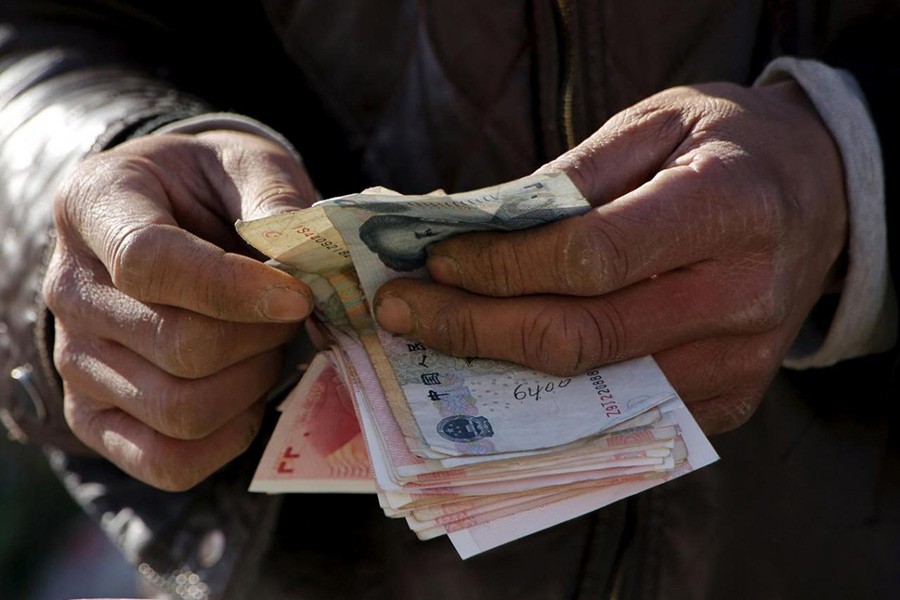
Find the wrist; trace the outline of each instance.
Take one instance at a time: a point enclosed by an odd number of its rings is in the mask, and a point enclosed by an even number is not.
[[[768,90],[773,84],[793,81],[803,89],[838,148],[843,166],[843,180],[849,213],[848,242],[842,259],[847,268],[842,271],[840,259],[832,271],[831,290],[842,282],[840,299],[827,326],[819,326],[809,319],[784,364],[792,368],[824,367],[846,359],[886,350],[892,346],[896,337],[897,306],[888,268],[886,223],[884,199],[884,177],[879,140],[868,112],[865,99],[854,78],[848,73],[811,60],[782,57],[772,62],[754,84]]]

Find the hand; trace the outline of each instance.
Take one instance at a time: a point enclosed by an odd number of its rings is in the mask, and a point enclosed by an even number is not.
[[[442,242],[431,249],[428,268],[435,283],[399,279],[383,286],[374,301],[381,326],[456,355],[506,359],[554,374],[572,374],[612,362],[651,353],[708,434],[733,428],[750,418],[812,306],[836,281],[847,228],[842,167],[835,145],[802,90],[793,81],[767,87],[749,89],[722,83],[664,91],[618,114],[581,145],[541,169],[545,172],[565,171],[595,207],[590,213],[533,230],[505,234],[472,233]]]
[[[296,333],[312,304],[310,291],[301,282],[248,256],[232,225],[236,218],[257,218],[280,210],[306,207],[315,194],[303,167],[282,148],[258,136],[220,130],[194,136],[164,135],[135,140],[86,160],[66,181],[55,202],[57,240],[45,280],[44,297],[56,318],[54,360],[64,382],[64,413],[73,432],[87,445],[136,478],[163,489],[182,490],[193,486],[244,450],[256,434],[264,410],[258,401],[277,377],[282,364],[279,347]]]

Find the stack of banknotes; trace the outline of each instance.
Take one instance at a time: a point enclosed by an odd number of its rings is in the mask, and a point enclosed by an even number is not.
[[[327,333],[327,348],[317,355],[298,384],[281,405],[282,414],[257,469],[250,491],[273,493],[302,492],[375,492],[386,516],[403,518],[422,540],[447,534],[463,559],[578,516],[707,465],[719,458],[651,356],[596,368],[575,377],[556,377],[501,361],[450,356],[378,328],[367,301],[383,283],[398,277],[424,277],[427,245],[456,234],[474,231],[509,231],[533,227],[587,212],[589,205],[565,174],[532,176],[477,191],[448,195],[403,196],[381,188],[320,202],[309,209],[238,224],[240,235],[277,265],[310,285],[316,297],[315,319]]]

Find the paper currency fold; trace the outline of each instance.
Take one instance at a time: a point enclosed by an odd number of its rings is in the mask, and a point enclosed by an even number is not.
[[[533,227],[587,212],[589,205],[565,175],[529,177],[477,191],[450,195],[400,196],[384,189],[322,201],[309,209],[236,225],[243,238],[282,267],[310,285],[316,297],[316,315],[331,333],[331,349],[318,355],[289,399],[258,468],[251,492],[376,492],[387,516],[404,518],[422,540],[447,534],[463,559],[598,508],[711,463],[718,457],[678,396],[650,356],[600,367],[574,377],[555,377],[502,361],[452,357],[378,328],[366,302],[382,284],[396,277],[425,277],[426,246],[452,235],[473,231],[508,231]]]

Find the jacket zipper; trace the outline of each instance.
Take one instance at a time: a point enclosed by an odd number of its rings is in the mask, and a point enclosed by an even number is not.
[[[560,33],[561,46],[565,62],[565,67],[561,89],[560,121],[563,127],[566,145],[568,149],[574,148],[576,144],[574,117],[574,89],[576,49],[572,33],[572,24],[571,0],[555,0],[556,7],[560,13],[562,25]],[[610,593],[610,600],[618,600],[622,599],[625,572],[623,557],[619,557],[612,569],[610,575],[611,586]]]
[[[570,32],[571,22],[570,4],[568,0],[556,0],[556,4],[561,16],[562,24],[561,39],[565,57],[565,71],[563,77],[561,111],[561,118],[567,149],[575,147],[575,135],[573,109],[574,95],[574,79],[575,51]]]

